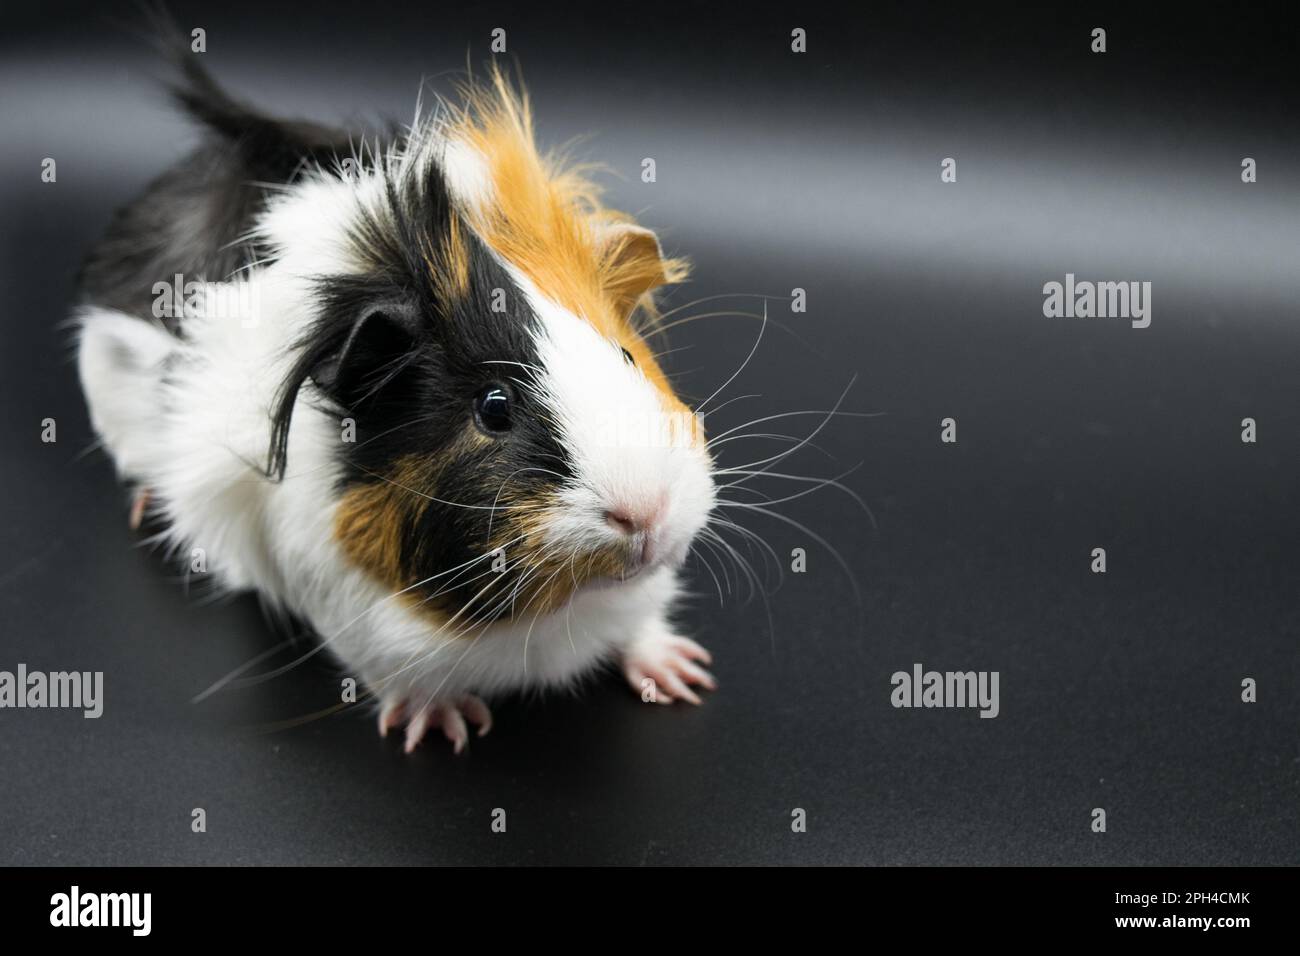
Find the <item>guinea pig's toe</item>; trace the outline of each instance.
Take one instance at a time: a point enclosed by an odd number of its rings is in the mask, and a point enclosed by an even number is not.
[[[384,702],[381,708],[378,720],[378,727],[381,738],[386,737],[389,731],[401,724],[405,711],[405,700],[398,699]]]
[[[486,703],[480,698],[471,694],[466,694],[459,701],[459,706],[461,711],[471,724],[475,725],[478,737],[483,737],[489,732],[492,726],[492,715]]]
[[[706,666],[712,665],[712,657],[710,652],[698,643],[688,638],[677,636],[671,638],[671,643],[677,648],[681,655],[689,660],[698,661]]]
[[[463,715],[455,705],[440,705],[434,710],[435,720],[443,731],[444,735],[453,745],[453,751],[457,756],[464,751],[468,742],[468,728]]]
[[[130,531],[138,531],[143,524],[151,498],[151,492],[148,487],[140,486],[134,495],[128,519],[128,523]]]
[[[458,755],[468,748],[469,732],[469,724],[476,726],[478,737],[482,737],[491,729],[492,721],[490,710],[482,699],[472,694],[466,694],[457,699],[454,703],[443,703],[433,707],[432,722],[442,728],[444,734],[452,744],[454,753]]]

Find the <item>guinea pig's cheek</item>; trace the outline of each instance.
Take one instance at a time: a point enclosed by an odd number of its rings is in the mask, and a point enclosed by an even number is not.
[[[333,524],[334,538],[348,560],[383,585],[395,591],[406,589],[412,580],[413,571],[405,560],[406,542],[411,529],[428,503],[408,489],[418,486],[427,476],[417,463],[409,462],[395,470],[396,478],[354,485],[347,490],[335,506]]]
[[[672,510],[669,521],[669,532],[672,550],[670,558],[677,563],[684,561],[692,542],[708,523],[709,516],[717,504],[716,488],[708,458],[702,454],[692,454],[673,485]]]

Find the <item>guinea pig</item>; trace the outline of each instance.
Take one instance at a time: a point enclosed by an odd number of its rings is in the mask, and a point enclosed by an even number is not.
[[[671,625],[681,566],[717,503],[713,464],[698,417],[675,392],[644,337],[655,316],[654,289],[684,280],[688,263],[664,255],[655,233],[605,206],[586,171],[538,150],[527,95],[499,72],[461,86],[461,100],[370,141],[311,123],[278,120],[234,100],[188,55],[183,55],[174,96],[203,131],[201,145],[119,211],[82,271],[77,364],[93,427],[134,496],[131,524],[147,517],[166,546],[183,555],[201,548],[210,577],[222,590],[249,590],[305,621],[377,707],[380,734],[403,726],[407,753],[438,727],[459,752],[491,726],[486,697],[567,686],[614,661],[643,700],[700,702],[697,689],[715,689],[708,652]]]

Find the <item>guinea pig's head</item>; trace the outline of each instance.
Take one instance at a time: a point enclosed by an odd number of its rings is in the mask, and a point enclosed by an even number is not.
[[[468,627],[500,618],[554,610],[585,586],[619,587],[656,569],[680,565],[716,502],[711,463],[697,416],[676,394],[643,334],[654,288],[684,279],[686,263],[665,257],[655,234],[603,206],[586,176],[537,153],[526,101],[498,77],[450,118],[416,129],[399,147],[327,185],[319,180],[305,192],[337,207],[319,221],[339,230],[332,265],[313,278],[314,323],[298,344],[276,416],[271,465],[283,472],[293,405],[314,403],[355,421],[355,433],[337,446],[343,467],[333,529],[345,555],[392,590]]]

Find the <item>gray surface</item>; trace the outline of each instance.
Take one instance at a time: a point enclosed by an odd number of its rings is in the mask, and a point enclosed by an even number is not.
[[[0,863],[537,863],[542,862],[1299,863],[1296,610],[1300,411],[1295,400],[1297,199],[1290,60],[1268,24],[1142,24],[1110,17],[1112,53],[1086,54],[1088,22],[882,16],[851,25],[806,15],[813,47],[803,60],[786,53],[790,17],[728,7],[711,26],[683,16],[555,18],[482,6],[463,16],[377,4],[318,11],[299,24],[240,5],[178,5],[183,20],[208,28],[210,67],[230,86],[286,112],[331,119],[410,113],[418,77],[483,59],[487,29],[503,24],[532,88],[546,141],[592,132],[581,151],[614,167],[611,201],[639,212],[696,265],[696,280],[669,304],[720,293],[810,294],[806,316],[773,310],[798,336],[775,329],[728,394],[763,393],[725,409],[715,429],[786,410],[826,408],[856,374],[846,407],[887,415],[830,424],[791,470],[827,476],[862,462],[848,482],[875,511],[877,530],[850,499],[827,490],[782,507],[841,551],[862,588],[860,612],[844,576],[808,534],[774,521],[749,521],[780,554],[807,546],[811,564],[764,601],[723,600],[697,565],[687,630],[714,649],[721,688],[700,710],[644,708],[611,677],[572,698],[499,704],[495,731],[459,761],[439,742],[406,759],[358,713],[275,728],[333,703],[337,676],[323,661],[193,706],[190,697],[281,639],[248,597],[211,603],[134,542],[108,464],[91,442],[61,322],[80,258],[114,207],[182,152],[187,136],[149,82],[147,54],[87,6],[11,14],[1,48],[0,238],[0,448],[0,668],[104,670],[107,704],[98,722],[59,712],[0,711]],[[1001,716],[891,709],[889,675],[912,665],[1001,672]],[[1153,281],[1153,326],[1043,318],[1041,285],[1065,275]],[[722,316],[676,329],[669,363],[696,398],[709,394],[747,354],[756,323]],[[940,445],[938,421],[958,418],[960,443]],[[958,157],[959,183],[937,182],[942,157]],[[1089,550],[1107,547],[1110,572],[1089,574]],[[1262,181],[1242,186],[1239,160],[1257,158]],[[638,161],[657,158],[659,184],[639,183]],[[41,157],[58,158],[58,184],[39,183]],[[1243,416],[1260,421],[1258,445],[1238,440]],[[1260,681],[1259,704],[1238,701],[1244,676]],[[791,807],[809,811],[808,834],[789,832]],[[1088,812],[1108,810],[1109,833],[1090,834]],[[207,809],[209,833],[190,834],[191,808]],[[44,417],[59,421],[57,445],[38,441]],[[489,832],[494,807],[508,810],[509,833]],[[730,464],[762,456],[733,443]]]

